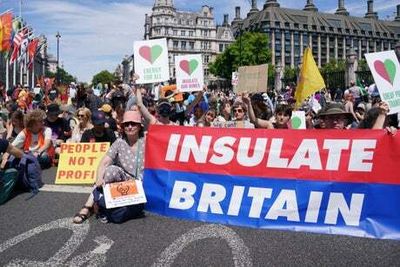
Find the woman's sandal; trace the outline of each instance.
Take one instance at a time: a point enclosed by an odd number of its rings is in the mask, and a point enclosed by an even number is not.
[[[83,206],[80,212],[76,214],[74,215],[73,219],[73,223],[78,224],[82,224],[84,222],[91,216],[92,212],[92,207],[87,206]],[[81,213],[82,209],[83,210],[86,209],[88,210],[88,212],[87,214]],[[79,218],[80,220],[78,221],[74,219]]]

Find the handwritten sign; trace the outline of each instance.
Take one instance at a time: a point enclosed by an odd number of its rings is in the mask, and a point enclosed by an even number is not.
[[[176,77],[178,90],[181,92],[202,91],[204,82],[204,77],[202,59],[200,54],[197,55],[192,55],[176,56],[175,59]]]
[[[147,202],[144,192],[143,186],[141,180],[128,180],[130,181],[119,182],[107,184],[103,187],[106,209],[145,203]]]
[[[382,100],[388,103],[390,110],[389,114],[400,112],[400,65],[398,60],[394,51],[385,51],[381,52],[364,54],[374,79],[377,86]]]
[[[66,143],[61,145],[61,150],[55,184],[92,184],[95,182],[98,165],[108,150],[110,143]]]
[[[236,87],[236,93],[247,91],[248,92],[267,92],[268,76],[268,64],[262,64],[264,65],[253,66],[249,66],[239,67],[239,79],[238,84]]]
[[[166,39],[157,39],[153,40],[143,41],[138,41],[134,42],[134,65],[135,71],[140,77],[135,83],[142,84],[161,82],[169,80],[169,71],[168,54],[167,43]]]

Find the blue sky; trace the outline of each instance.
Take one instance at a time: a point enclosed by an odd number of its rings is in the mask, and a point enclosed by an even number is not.
[[[61,34],[60,45],[60,60],[66,70],[81,81],[90,82],[94,74],[105,69],[113,72],[124,56],[133,53],[133,41],[143,39],[144,27],[144,17],[146,13],[150,14],[154,1],[149,0],[22,0],[22,16],[34,29],[36,35],[44,34],[48,37],[49,52],[56,56],[56,40],[55,36],[58,30]],[[223,13],[229,13],[230,21],[234,16],[234,6],[241,6],[242,17],[246,15],[250,7],[250,0],[204,0],[200,1],[188,0],[175,0],[175,5],[178,10],[198,11],[202,5],[213,6],[217,23],[222,23]],[[374,11],[378,12],[380,19],[393,19],[398,0],[374,0]],[[362,16],[366,13],[367,0],[345,0],[345,6],[352,16]],[[338,0],[314,0],[314,4],[323,12],[335,12]],[[19,0],[0,0],[0,12],[12,8],[15,14],[19,13]],[[303,8],[307,0],[278,0],[282,7],[295,8]],[[258,7],[262,8],[265,1],[258,1]]]

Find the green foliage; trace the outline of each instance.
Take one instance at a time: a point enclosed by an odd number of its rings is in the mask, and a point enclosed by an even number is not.
[[[345,71],[346,69],[346,64],[345,60],[341,59],[337,60],[335,59],[331,59],[330,62],[321,67],[321,72],[324,73],[328,73]]]
[[[99,83],[104,84],[113,83],[116,79],[114,75],[108,71],[107,70],[103,70],[95,75],[94,76],[92,80],[92,84],[95,86],[97,86]]]
[[[235,71],[241,66],[247,66],[264,64],[270,62],[271,58],[271,53],[268,47],[268,38],[266,34],[262,33],[246,32],[241,35],[243,36],[237,38],[235,42],[230,45],[222,54],[218,55],[215,61],[210,64],[210,72],[214,75],[227,79],[231,79],[231,74]]]
[[[288,66],[287,65],[284,69],[283,80],[286,86],[287,85],[290,83],[295,83],[297,82],[297,78],[298,68],[292,68]]]
[[[75,77],[74,77],[62,68],[59,68],[58,71],[58,78],[59,84],[69,84],[72,82],[77,82],[77,78]],[[46,71],[46,77],[51,78],[57,78],[57,73],[49,72],[51,71]]]
[[[370,69],[365,59],[362,59],[358,61],[358,71],[370,71]]]

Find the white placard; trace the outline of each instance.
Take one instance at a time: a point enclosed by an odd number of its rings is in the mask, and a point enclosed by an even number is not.
[[[203,90],[204,81],[204,77],[202,59],[201,54],[193,55],[176,56],[175,59],[176,78],[177,84],[177,88],[179,92],[184,92],[199,91]]]
[[[41,88],[39,87],[35,87],[33,90],[35,94],[40,94],[41,90]]]
[[[376,84],[380,94],[382,100],[388,103],[390,110],[389,114],[400,112],[400,65],[398,60],[394,51],[385,51],[381,52],[364,54]]]
[[[239,73],[237,72],[232,72],[232,78],[231,82],[232,86],[237,86],[239,83]]]
[[[106,184],[103,188],[104,195],[106,207],[107,209],[145,203],[147,202],[142,183],[140,180],[130,180],[128,181]]]
[[[306,129],[306,125],[305,112],[303,111],[294,111],[292,112],[291,121],[291,128],[294,129]]]
[[[135,72],[141,77],[135,82],[138,84],[144,84],[160,82],[166,81],[170,79],[169,72],[168,53],[167,42],[165,38],[163,39],[157,39],[145,41],[134,41],[134,64]]]

